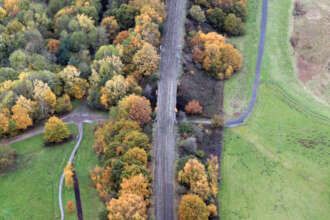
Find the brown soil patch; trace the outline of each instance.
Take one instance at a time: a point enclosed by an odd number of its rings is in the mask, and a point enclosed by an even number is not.
[[[313,79],[313,77],[319,74],[321,70],[320,66],[315,64],[311,62],[306,61],[301,55],[298,59],[298,67],[299,75],[298,73],[299,80],[301,80],[304,84]]]

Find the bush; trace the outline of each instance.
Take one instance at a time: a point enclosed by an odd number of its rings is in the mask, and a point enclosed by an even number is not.
[[[190,219],[203,220],[208,220],[209,212],[209,211],[206,205],[200,197],[196,195],[190,194],[186,195],[184,195],[181,200],[179,206],[179,220],[186,220]]]
[[[70,137],[70,132],[67,127],[65,123],[60,119],[54,116],[50,118],[49,119],[45,125],[44,134],[44,139],[46,143],[58,143],[62,142],[66,140]]]
[[[128,164],[132,165],[133,164],[141,165],[146,166],[147,164],[147,154],[144,149],[138,148],[139,147],[135,147],[133,148],[128,150],[123,156],[122,160]]]
[[[217,114],[213,116],[212,119],[211,124],[213,128],[220,128],[224,127],[224,120],[223,116]]]
[[[194,129],[192,124],[188,122],[182,122],[181,124],[180,122],[179,128],[179,132],[181,135],[182,136],[188,136],[186,135],[190,136],[194,134]]]
[[[189,12],[192,18],[199,23],[205,22],[205,20],[206,20],[204,11],[202,10],[200,6],[196,5],[194,5],[190,8]]]
[[[74,212],[74,204],[72,200],[69,200],[67,203],[66,207],[68,212],[71,214]]]
[[[202,107],[197,100],[193,100],[189,102],[185,107],[185,112],[188,114],[195,115],[202,114],[203,109]]]
[[[15,150],[13,150],[10,146],[4,145],[0,145],[0,173],[6,170],[14,165],[16,160],[16,154]]]

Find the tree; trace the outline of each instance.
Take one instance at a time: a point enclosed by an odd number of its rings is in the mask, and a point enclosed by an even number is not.
[[[221,8],[215,8],[207,10],[207,19],[210,24],[219,32],[221,32],[223,31],[223,27],[226,15],[222,10]]]
[[[204,200],[208,198],[210,191],[210,189],[208,183],[204,165],[201,163],[196,159],[189,159],[185,165],[183,170],[179,171],[178,176],[178,178],[179,182],[188,185],[190,188],[191,192],[196,194],[200,196]]]
[[[69,112],[72,110],[72,105],[70,100],[70,96],[66,94],[64,94],[64,95],[58,98],[56,104],[55,112],[59,114],[61,114]]]
[[[120,30],[127,30],[135,25],[134,19],[137,14],[138,14],[138,10],[130,5],[125,4],[121,4],[119,8],[112,11],[111,14],[113,14],[118,22],[119,22]]]
[[[10,55],[9,59],[11,67],[17,70],[21,70],[20,71],[24,69],[28,66],[28,56],[21,50],[16,50]]]
[[[146,204],[142,196],[140,196],[135,194],[125,193],[127,194],[123,194],[117,199],[111,199],[111,201],[107,204],[107,208],[109,212],[108,219],[111,220],[121,220],[125,219],[140,220],[146,220],[147,218],[147,209]]]
[[[208,220],[209,212],[206,205],[200,197],[196,195],[190,194],[186,195],[184,195],[181,199],[179,206],[179,220],[188,220],[192,219],[197,220]]]
[[[2,112],[0,112],[0,137],[1,137],[6,134],[8,133],[9,129],[9,119],[10,121],[9,114],[10,114],[7,108],[8,113],[7,111],[6,113],[6,110],[2,109]]]
[[[50,53],[55,54],[59,51],[60,45],[60,41],[56,39],[50,39],[47,45],[47,47]]]
[[[156,21],[153,19],[152,15],[155,14],[157,15],[152,7],[147,9],[151,11],[143,10],[145,11],[135,18],[135,21],[136,25],[134,29],[134,32],[138,34],[142,40],[143,40],[151,44],[156,47],[158,47],[160,43],[160,38],[159,25],[157,22],[157,20],[161,20],[160,19],[156,19]]]
[[[151,121],[151,116],[152,110],[150,105],[150,101],[144,97],[132,94],[132,95],[126,97],[118,103],[120,115],[124,118],[130,119],[136,121],[141,125],[145,125]]]
[[[51,119],[50,117],[45,126],[44,133],[44,139],[46,142],[47,143],[58,143],[62,142],[70,137],[70,132],[67,127],[66,124],[63,123],[63,121],[55,116],[51,117]]]
[[[52,92],[47,83],[45,83],[39,80],[35,80],[34,83],[34,89],[33,91],[34,95],[33,95],[35,100],[38,102],[40,114],[39,118],[45,118],[50,114],[48,113],[53,113],[56,106],[56,97],[54,93]]]
[[[101,92],[102,94],[101,98],[101,102],[104,106],[104,107],[108,109],[112,106],[116,104],[119,100],[125,96],[128,91],[128,84],[125,79],[122,75],[116,75],[110,80],[106,82],[105,87],[102,87]]]
[[[122,160],[128,164],[133,165],[131,164],[136,164],[141,165],[146,167],[147,165],[147,154],[145,150],[137,147],[133,147],[135,148],[130,149],[123,155]]]
[[[217,210],[217,209],[216,205],[212,204],[209,204],[207,207],[209,214],[209,216],[213,216],[213,217],[218,215]]]
[[[229,13],[224,22],[224,29],[228,34],[233,36],[237,36],[241,35],[245,33],[244,25],[241,19],[241,18],[235,16],[235,14],[231,13]]]
[[[114,16],[109,16],[102,19],[101,26],[106,30],[108,34],[110,39],[113,40],[117,34],[119,30],[119,25],[117,21]]]
[[[205,22],[205,20],[206,20],[204,11],[202,10],[200,6],[196,5],[194,5],[190,8],[189,12],[190,16],[196,21],[199,23]]]
[[[22,105],[16,104],[15,104],[12,109],[13,115],[12,114],[12,118],[15,122],[16,126],[17,129],[21,129],[23,130],[32,125],[33,123],[31,118],[30,118],[28,110],[21,106]]]
[[[146,42],[145,42],[140,50],[137,51],[133,58],[133,62],[136,67],[136,74],[137,78],[141,78],[143,76],[150,76],[150,75],[158,70],[158,66],[160,58],[154,46]]]
[[[9,16],[16,16],[18,13],[20,9],[19,8],[20,0],[5,0],[4,3],[4,7],[6,10]]]
[[[143,175],[142,174],[138,174],[140,175],[130,177],[129,179],[124,178],[121,184],[121,186],[120,195],[129,194],[133,194],[141,196],[145,199],[143,200],[148,200],[150,196],[151,192],[149,188],[149,185],[147,181]]]
[[[136,130],[131,130],[133,131],[125,132],[126,133],[122,136],[121,135],[121,134],[118,135],[119,137],[123,137],[122,142],[122,144],[125,148],[125,150],[132,149],[130,148],[138,147],[148,151],[150,147],[149,140],[148,136],[144,133],[140,131]]]
[[[202,108],[197,100],[193,100],[189,102],[188,103],[185,107],[185,111],[188,115],[189,114],[195,115],[202,114],[203,110],[203,108]]]
[[[72,188],[73,186],[73,168],[71,163],[68,163],[64,169],[65,185],[68,188]]]

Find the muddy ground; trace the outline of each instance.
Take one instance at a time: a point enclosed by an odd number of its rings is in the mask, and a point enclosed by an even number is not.
[[[293,30],[291,39],[291,43],[293,47],[296,61],[297,73],[297,77],[304,85],[310,91],[320,100],[330,105],[330,5],[329,0],[320,0],[316,1],[304,0],[296,0],[295,2],[293,14]]]

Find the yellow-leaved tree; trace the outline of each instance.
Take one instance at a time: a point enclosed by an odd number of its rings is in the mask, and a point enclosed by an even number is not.
[[[44,133],[44,139],[46,143],[58,143],[62,142],[70,137],[70,132],[65,123],[60,119],[55,116],[51,117],[51,119],[50,117],[45,126]]]

